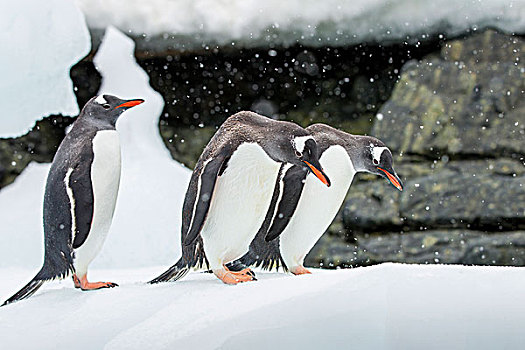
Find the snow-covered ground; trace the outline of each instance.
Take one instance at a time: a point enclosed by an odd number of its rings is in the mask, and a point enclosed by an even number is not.
[[[325,45],[335,46],[361,43],[368,41],[406,41],[423,40],[428,35],[439,33],[454,35],[472,28],[494,27],[506,31],[525,32],[525,1],[491,0],[436,0],[432,1],[416,0],[320,0],[269,0],[265,1],[251,0],[184,0],[180,1],[160,0],[77,0],[91,28],[104,28],[108,25],[114,25],[125,32],[135,36],[153,36],[162,35],[169,40],[173,35],[172,45],[186,44],[192,46],[235,43],[242,46],[277,44],[291,45],[298,43],[316,46]]]
[[[525,343],[525,289],[524,268],[385,264],[372,267],[333,271],[314,270],[314,274],[299,277],[277,273],[258,273],[259,281],[233,286],[224,285],[211,274],[192,273],[180,282],[149,285],[141,283],[161,271],[162,267],[133,270],[102,270],[93,272],[92,277],[120,282],[121,286],[114,289],[85,292],[74,290],[71,281],[49,283],[30,299],[0,308],[0,346],[6,349],[49,349],[64,348],[89,349],[384,349],[521,349]],[[0,299],[9,296],[27,273],[22,270],[0,269]]]

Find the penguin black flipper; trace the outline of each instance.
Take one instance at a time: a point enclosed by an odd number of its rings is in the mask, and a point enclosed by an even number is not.
[[[303,167],[293,166],[282,174],[283,168],[280,171],[275,186],[271,204],[264,221],[256,236],[251,243],[249,252],[233,263],[226,266],[236,271],[236,266],[254,266],[270,270],[274,268],[278,269],[280,266],[287,272],[287,267],[282,258],[280,252],[280,244],[277,238],[284,230],[287,226],[297,206],[304,186],[304,182],[308,173]]]
[[[229,151],[225,148],[208,161],[202,166],[202,170],[200,174],[198,183],[200,186],[197,190],[196,197],[185,201],[183,212],[191,212],[193,215],[191,222],[187,231],[183,229],[182,233],[184,246],[189,246],[193,244],[200,233],[208,214],[216,182],[218,177],[223,172],[228,160]],[[190,204],[193,206],[194,210],[187,210],[186,205]]]
[[[189,187],[183,205],[183,213],[191,213],[191,215],[184,215],[182,219],[181,237],[182,243],[182,257],[173,265],[161,274],[148,282],[150,284],[154,284],[164,282],[176,281],[182,278],[189,272],[189,268],[197,265],[200,266],[207,264],[202,242],[202,238],[199,234],[205,222],[209,209],[217,178],[226,168],[229,157],[229,148],[225,147],[219,148],[221,150],[207,162],[203,162],[201,157],[198,162],[190,180]]]
[[[289,169],[286,172],[282,180],[282,194],[281,194],[277,204],[277,210],[275,210],[271,223],[265,238],[266,242],[269,242],[277,238],[285,229],[293,215],[296,209],[304,187],[306,177],[308,173],[305,168],[294,165]]]
[[[75,249],[80,247],[86,240],[90,231],[94,212],[94,199],[93,188],[91,178],[91,163],[85,161],[83,162],[79,162],[73,169],[69,178],[69,188],[74,196],[74,205],[73,209],[75,217],[75,224],[73,236],[73,248]]]

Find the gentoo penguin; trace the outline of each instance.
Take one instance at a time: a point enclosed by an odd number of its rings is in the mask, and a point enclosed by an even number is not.
[[[271,207],[277,207],[274,215],[268,215],[250,246],[250,252],[232,264],[229,269],[236,270],[244,266],[256,265],[268,269],[277,268],[281,265],[296,275],[310,273],[303,265],[304,259],[307,254],[333,221],[343,202],[356,172],[366,172],[382,176],[389,180],[392,185],[401,191],[402,183],[393,168],[392,152],[378,139],[367,136],[352,135],[323,124],[315,124],[306,128],[318,144],[320,163],[326,173],[330,177],[332,186],[328,188],[320,186],[300,168],[294,166],[288,169],[280,183],[276,185]]]
[[[45,281],[64,278],[72,273],[75,287],[84,290],[114,287],[118,285],[111,282],[87,282],[87,267],[100,250],[110,227],[115,207],[120,180],[121,160],[119,137],[115,126],[118,118],[125,110],[145,102],[141,99],[123,100],[111,95],[100,95],[89,100],[82,110],[79,116],[57,150],[48,175],[44,198],[43,214],[45,251],[44,264],[38,273],[28,284],[2,304],[4,305],[29,297],[38,290]]]
[[[149,283],[155,283],[180,279],[193,267],[201,268],[205,264],[220,279],[227,284],[234,284],[254,280],[254,276],[249,269],[233,272],[228,270],[225,264],[239,258],[248,251],[250,243],[255,236],[265,217],[273,195],[275,182],[280,174],[293,165],[310,170],[323,186],[331,186],[319,163],[317,146],[315,141],[306,130],[291,122],[279,121],[264,117],[252,112],[239,112],[226,120],[205,148],[197,163],[192,175],[183,206],[183,220],[181,233],[183,256],[179,261],[165,272]]]

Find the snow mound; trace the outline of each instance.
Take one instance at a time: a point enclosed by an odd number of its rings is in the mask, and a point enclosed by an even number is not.
[[[47,285],[32,298],[0,309],[0,339],[3,347],[22,349],[55,349],[58,342],[61,348],[98,349],[283,349],[520,349],[525,342],[525,302],[519,297],[525,293],[524,268],[384,264],[371,267],[332,271],[314,270],[314,275],[294,276],[277,273],[258,273],[259,281],[233,286],[224,285],[212,275],[191,273],[183,281],[150,286],[136,281],[149,279],[160,272],[161,268],[130,271],[96,271],[91,275],[120,282],[122,287],[92,292],[83,292],[73,289],[71,281]],[[0,269],[0,277],[7,282],[19,280],[21,271]],[[4,282],[0,287],[0,297],[5,298],[14,290]]]
[[[53,114],[72,116],[77,115],[79,111],[70,76],[70,68],[90,52],[91,44],[90,37],[83,15],[74,2],[66,0],[20,0],[0,2],[0,46],[2,50],[0,57],[0,98],[2,109],[0,116],[0,137],[15,137],[25,134],[40,118]]]
[[[166,39],[173,38],[173,46],[185,41],[190,46],[238,43],[243,46],[265,45],[269,43],[291,45],[298,43],[315,46],[328,45],[345,45],[371,41],[404,41],[409,36],[420,40],[422,35],[442,33],[454,35],[471,28],[493,27],[507,31],[525,33],[525,1],[485,0],[468,0],[464,1],[448,0],[425,1],[415,0],[356,0],[352,1],[330,0],[321,1],[309,0],[292,0],[288,1],[274,0],[263,1],[253,0],[189,0],[181,1],[159,0],[78,0],[91,28],[103,28],[111,24],[134,36],[162,36]]]

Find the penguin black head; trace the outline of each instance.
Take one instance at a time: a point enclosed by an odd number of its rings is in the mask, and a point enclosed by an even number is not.
[[[94,97],[87,102],[82,111],[81,114],[84,118],[92,118],[115,125],[118,118],[122,113],[128,109],[143,103],[144,99],[138,99],[124,100],[114,96],[105,94]]]
[[[291,158],[290,163],[306,167],[322,182],[329,187],[331,184],[329,178],[324,172],[319,161],[319,155],[317,143],[312,136],[309,135],[305,136],[297,136],[292,139],[292,143],[293,155],[288,156]]]
[[[356,165],[360,167],[355,169],[359,171],[364,171],[378,175],[379,175],[389,180],[391,184],[402,192],[403,186],[401,181],[393,168],[393,160],[392,153],[384,143],[377,139],[372,137],[362,137],[360,141],[362,142],[360,162]]]

